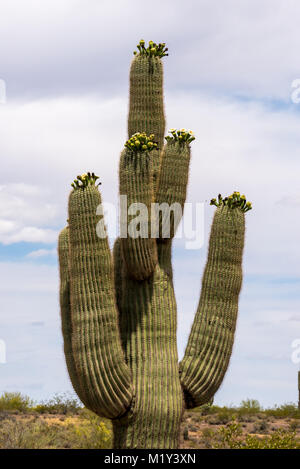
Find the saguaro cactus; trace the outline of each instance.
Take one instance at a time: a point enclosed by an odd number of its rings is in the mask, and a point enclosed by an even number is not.
[[[207,262],[203,278],[200,300],[183,360],[178,364],[176,336],[177,314],[171,260],[172,240],[176,231],[172,226],[169,235],[164,232],[165,215],[152,211],[151,226],[155,228],[155,235],[151,232],[149,218],[141,216],[138,225],[139,237],[130,232],[132,204],[143,204],[149,214],[153,203],[184,206],[186,195],[190,157],[190,144],[194,137],[191,131],[172,129],[163,146],[165,127],[163,100],[163,75],[162,58],[166,53],[165,44],[149,43],[149,48],[141,41],[131,65],[130,76],[130,102],[128,122],[128,140],[121,154],[120,165],[120,195],[127,195],[127,203],[121,214],[121,237],[116,240],[112,256],[106,236],[100,236],[96,228],[102,227],[101,198],[94,173],[83,174],[74,181],[69,199],[68,225],[59,235],[59,251],[61,286],[60,295],[62,325],[66,362],[73,386],[84,405],[99,415],[113,420],[114,448],[177,448],[180,424],[184,408],[191,408],[209,402],[221,384],[228,365],[232,349],[238,308],[238,299],[242,281],[242,259],[245,226],[244,213],[252,207],[237,191],[227,198],[212,199],[211,204],[217,206],[212,225]]]

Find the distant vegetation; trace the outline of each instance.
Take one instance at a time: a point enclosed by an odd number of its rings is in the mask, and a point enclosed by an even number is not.
[[[0,398],[0,412],[9,411],[14,411],[26,413],[27,412],[36,412],[41,414],[45,413],[54,414],[65,414],[69,413],[73,414],[78,412],[82,408],[82,404],[75,398],[71,397],[67,394],[57,394],[51,399],[47,401],[42,401],[41,403],[37,404],[27,396],[17,392],[4,392]]]
[[[110,421],[97,416],[83,407],[80,402],[67,394],[55,395],[52,399],[37,404],[30,398],[19,393],[10,393],[6,392],[0,396],[0,448],[34,448],[72,448],[77,449],[84,448],[91,449],[112,448],[112,430]],[[300,449],[300,412],[295,404],[291,403],[264,410],[257,400],[247,399],[238,406],[226,407],[221,407],[214,405],[206,405],[190,411],[186,411],[181,431],[181,448],[206,448],[257,449],[275,448],[280,449],[294,448]]]
[[[236,406],[229,407],[225,406],[221,407],[213,405],[207,405],[196,408],[193,412],[199,412],[203,415],[208,414],[217,414],[222,418],[226,420],[227,417],[230,420],[241,417],[246,415],[261,414],[268,416],[283,418],[287,417],[300,419],[300,412],[297,405],[293,403],[288,403],[277,406],[273,408],[268,408],[264,409],[257,400],[251,399],[246,399],[241,402],[240,406],[234,407]]]

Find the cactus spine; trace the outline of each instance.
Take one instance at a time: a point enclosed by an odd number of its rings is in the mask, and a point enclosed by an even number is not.
[[[94,174],[88,173],[74,181],[69,199],[69,225],[59,235],[60,275],[61,279],[60,296],[62,324],[66,361],[73,387],[84,404],[95,413],[113,420],[114,448],[177,448],[181,418],[185,407],[190,408],[210,401],[223,380],[232,351],[242,277],[241,269],[245,227],[244,212],[250,209],[244,197],[236,193],[225,199],[211,200],[217,207],[212,225],[207,264],[203,276],[201,297],[184,357],[178,364],[176,336],[177,310],[174,292],[171,256],[174,228],[167,237],[163,229],[164,216],[152,213],[152,221],[157,228],[158,237],[121,237],[116,240],[112,256],[106,237],[98,238],[95,227],[104,222],[100,211],[95,212],[102,202]],[[141,40],[130,70],[130,98],[128,122],[128,137],[120,161],[120,195],[127,195],[127,204],[121,211],[121,230],[129,230],[130,218],[123,218],[132,204],[143,203],[149,212],[152,203],[184,206],[189,172],[191,132],[173,129],[164,146],[165,122],[163,96],[163,71],[161,58],[166,54],[165,45],[150,43],[147,49]],[[141,232],[150,230],[148,218],[141,216],[139,226]]]

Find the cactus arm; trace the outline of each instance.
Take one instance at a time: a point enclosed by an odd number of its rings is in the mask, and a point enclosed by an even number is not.
[[[202,282],[202,289],[198,307],[183,360],[180,364],[180,377],[185,396],[187,408],[191,408],[209,402],[221,384],[228,366],[232,350],[238,310],[238,300],[242,282],[242,260],[245,226],[244,213],[239,209],[232,209],[226,206],[220,206],[216,210],[212,224],[207,261]]]
[[[165,146],[162,155],[160,171],[156,195],[156,202],[158,205],[157,210],[160,205],[163,209],[163,204],[168,203],[166,210],[160,210],[158,215],[159,225],[159,236],[158,240],[164,240],[162,229],[162,225],[164,228],[168,227],[167,221],[170,220],[170,225],[169,236],[167,232],[166,239],[173,238],[177,227],[182,217],[186,198],[190,159],[190,147],[188,143],[180,143],[171,139]],[[173,205],[175,212],[169,210]],[[174,218],[174,212],[176,215]]]
[[[101,197],[98,189],[94,186],[74,189],[71,193],[69,199],[69,228],[70,250],[69,249],[71,316],[73,328],[71,340],[73,353],[81,388],[86,389],[89,395],[90,408],[99,415],[109,418],[116,418],[124,414],[130,406],[132,398],[131,373],[126,364],[120,338],[113,275],[113,267],[107,237],[99,238],[96,232],[96,226],[100,219],[96,214],[96,209],[101,203]]]
[[[69,258],[69,228],[65,227],[59,234],[58,247],[60,278],[60,299],[61,319],[62,331],[64,343],[64,352],[68,371],[72,385],[79,397],[86,407],[90,408],[92,404],[89,401],[88,395],[82,387],[77,371],[72,347],[72,341],[73,327],[71,318],[70,303],[70,288],[69,265],[68,266]]]
[[[154,134],[161,149],[164,141],[165,121],[163,95],[163,68],[161,59],[157,57],[136,56],[132,61],[130,71],[130,95],[128,121],[128,135],[129,137],[135,133],[143,131],[147,134]]]
[[[159,149],[152,152],[153,170],[154,192],[156,191],[156,184],[159,172],[160,158],[160,154],[164,144],[165,122],[163,90],[163,65],[160,57],[151,57],[143,55],[138,55],[132,60],[130,71],[130,92],[128,122],[128,138],[137,132],[144,132],[148,135],[154,134]]]
[[[121,153],[120,164],[120,195],[126,195],[127,201],[125,208],[121,208],[121,233],[125,229],[125,237],[121,237],[122,252],[127,270],[129,276],[137,280],[143,280],[149,277],[153,272],[158,261],[156,240],[151,237],[151,205],[153,201],[153,185],[151,152],[143,151],[133,152],[126,148]],[[130,215],[130,207],[133,208],[135,203],[140,205],[141,211],[133,210],[134,215]],[[134,227],[139,231],[141,236],[135,237]],[[133,224],[137,216],[139,221],[139,227]],[[123,222],[122,210],[126,210],[126,215]],[[132,233],[130,230],[130,223],[131,227]]]

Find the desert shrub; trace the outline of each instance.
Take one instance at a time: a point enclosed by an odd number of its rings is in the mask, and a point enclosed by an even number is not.
[[[262,408],[258,400],[252,399],[245,399],[247,400],[243,400],[238,408],[238,411],[240,415],[243,414],[257,413],[261,411],[263,409]]]
[[[258,418],[263,419],[267,416],[272,416],[280,418],[300,418],[300,411],[297,405],[293,403],[287,403],[280,406],[276,406],[273,408],[263,409],[258,400],[249,398],[242,401],[240,405],[236,407],[232,406],[227,406],[221,407],[214,405],[206,405],[193,409],[193,414],[197,413],[203,416],[208,415],[213,415],[225,413],[231,413],[233,417],[237,416],[240,421],[247,421],[247,416],[254,416]]]
[[[199,413],[203,416],[216,412],[214,411],[217,409],[219,408],[215,406],[213,406],[213,400],[212,398],[211,402],[195,408],[194,407],[193,412],[195,412]]]
[[[210,427],[207,427],[202,430],[202,434],[203,438],[212,438],[214,436],[215,432],[214,430],[209,428]]]
[[[197,426],[190,424],[192,425],[188,425],[188,429],[192,432],[196,432],[198,431],[198,427]]]
[[[91,411],[84,409],[80,414],[80,418],[79,423],[74,426],[75,438],[75,443],[73,448],[78,449],[104,449],[112,447],[112,426],[110,421],[99,417]]]
[[[7,411],[11,411],[28,412],[31,408],[33,404],[33,401],[27,396],[25,396],[18,392],[4,392],[0,397],[0,412]]]
[[[198,413],[195,414],[190,417],[190,420],[195,423],[199,423],[204,420],[205,417]]]
[[[200,447],[207,449],[211,449],[212,448],[215,441],[215,431],[212,429],[208,427],[207,427],[202,430],[202,434],[199,441]]]
[[[288,431],[280,429],[276,431],[271,435],[263,438],[259,438],[254,436],[247,435],[243,448],[246,449],[300,449],[300,441],[296,437],[295,432]]]
[[[289,425],[290,432],[291,431],[297,431],[295,430],[300,429],[300,424],[299,420],[292,420]]]
[[[222,408],[218,408],[218,409],[217,413],[211,416],[210,416],[208,420],[210,424],[219,425],[225,425],[236,417],[236,411],[230,408],[224,407]]]
[[[183,432],[183,438],[185,441],[189,440],[189,431],[188,426],[185,426]]]
[[[222,428],[218,431],[219,442],[216,443],[214,447],[220,449],[286,449],[300,449],[300,441],[296,437],[296,433],[284,430],[277,430],[272,435],[261,438],[250,435],[243,436],[241,425],[235,422]]]
[[[264,421],[257,422],[254,426],[253,431],[253,433],[266,433],[264,432],[268,431],[269,427],[268,422],[267,424],[266,420],[262,420]]]
[[[220,428],[216,434],[217,438],[220,442],[215,443],[214,448],[221,449],[240,449],[242,443],[242,439],[241,439],[243,432],[240,424],[235,422],[235,421],[229,425],[225,427]]]
[[[76,414],[83,407],[77,399],[69,395],[66,393],[62,394],[56,394],[52,399],[43,402],[35,406],[34,409],[37,412],[41,414],[49,413],[50,414]]]
[[[252,414],[247,414],[241,413],[243,414],[237,413],[237,419],[239,422],[243,422],[250,423],[255,421],[256,415]]]
[[[275,408],[271,408],[267,409],[264,411],[266,415],[269,415],[278,418],[288,418],[288,417],[296,419],[300,419],[300,411],[296,405],[297,404],[291,403],[286,403],[280,406],[275,406]]]

